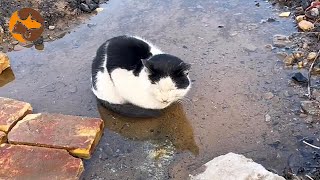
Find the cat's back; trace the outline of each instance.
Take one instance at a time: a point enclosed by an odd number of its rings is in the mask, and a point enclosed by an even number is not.
[[[146,59],[152,56],[151,50],[151,46],[145,41],[144,40],[129,36],[119,36],[113,38],[109,40],[107,45],[106,46],[107,64],[106,62],[107,69],[110,74],[113,70],[118,68],[125,69],[129,71],[134,71],[135,75],[139,73],[143,66],[141,59]]]

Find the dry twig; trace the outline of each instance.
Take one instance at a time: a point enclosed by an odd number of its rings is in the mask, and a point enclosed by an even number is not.
[[[319,149],[320,151],[320,147],[313,145],[305,141],[302,141],[303,143],[307,145],[316,149]]]
[[[311,180],[315,180],[310,176],[308,175],[304,175]]]
[[[319,56],[320,52],[320,50],[319,50],[309,69],[308,78],[308,96],[311,101],[312,97],[311,84],[311,73],[313,69],[315,63]]]

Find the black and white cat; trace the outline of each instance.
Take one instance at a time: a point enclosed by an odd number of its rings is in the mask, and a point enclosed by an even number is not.
[[[178,100],[183,98],[187,94],[191,87],[191,83],[188,75],[190,68],[190,64],[185,63],[179,58],[172,55],[166,54],[149,42],[139,37],[133,36],[119,36],[108,40],[100,46],[92,63],[92,90],[96,97],[108,108],[132,116],[138,116],[142,115],[138,111],[143,111],[142,113],[150,114],[147,110],[162,110]]]

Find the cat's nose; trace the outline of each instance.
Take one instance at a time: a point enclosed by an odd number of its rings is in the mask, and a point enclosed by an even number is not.
[[[162,100],[163,103],[169,103],[169,101],[167,100]]]

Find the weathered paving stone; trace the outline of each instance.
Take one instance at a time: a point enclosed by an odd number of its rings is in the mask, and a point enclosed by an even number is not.
[[[6,143],[6,134],[4,132],[0,131],[0,144],[4,143],[5,141]]]
[[[2,144],[0,147],[0,179],[3,180],[19,179],[28,180],[34,180],[38,179],[45,180],[66,179],[71,180],[76,180],[80,179],[82,172],[83,174],[84,169],[82,160],[74,157],[69,154],[66,150],[58,149],[52,149],[41,147],[18,145]]]
[[[75,156],[82,158],[89,159],[99,141],[101,137],[103,132],[104,124],[103,120],[96,118],[92,118],[75,116],[56,114],[52,114],[44,113],[42,114],[32,114],[28,115],[22,120],[18,122],[16,126],[9,132],[8,137],[9,143],[15,144],[19,144],[39,146],[54,148],[65,149]]]
[[[28,103],[12,99],[0,97],[0,131],[8,132],[14,125],[17,121],[21,120],[26,114],[28,114],[32,112],[32,108],[30,104]]]

